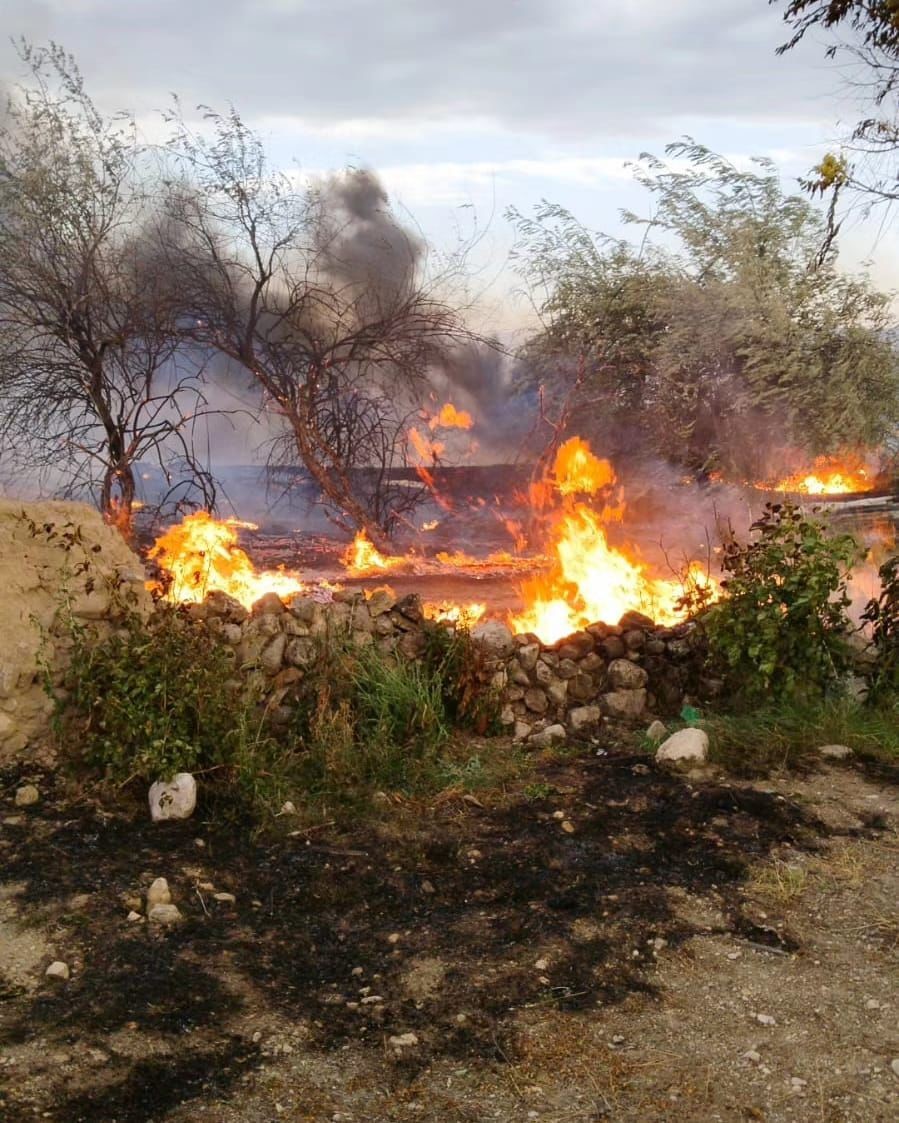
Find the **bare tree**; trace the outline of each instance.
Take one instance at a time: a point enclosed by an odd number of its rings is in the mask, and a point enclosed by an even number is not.
[[[204,502],[214,501],[214,482],[196,454],[193,437],[206,409],[202,386],[202,355],[183,344],[182,307],[158,248],[158,222],[133,121],[126,117],[104,118],[89,98],[74,60],[57,46],[37,50],[23,43],[21,53],[32,80],[11,99],[0,130],[0,454],[19,471],[50,475],[56,491],[71,495],[89,491],[106,517],[128,530],[136,492],[136,464],[154,458],[172,489],[188,482],[199,487]]]
[[[409,464],[408,428],[423,398],[430,368],[465,336],[459,316],[424,278],[424,244],[393,217],[380,184],[369,171],[353,171],[311,187],[298,186],[295,177],[271,170],[261,142],[233,110],[225,116],[204,109],[209,135],[195,135],[177,105],[171,116],[176,172],[169,185],[169,256],[191,313],[194,339],[244,366],[261,388],[264,409],[281,417],[284,435],[274,449],[275,462],[301,464],[317,484],[331,517],[341,525],[365,529],[374,542],[383,544],[423,494],[398,472]]]

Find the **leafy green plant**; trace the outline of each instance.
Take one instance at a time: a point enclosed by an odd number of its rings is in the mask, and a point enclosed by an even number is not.
[[[869,601],[861,619],[871,626],[871,638],[876,659],[869,676],[868,701],[874,704],[899,701],[899,555],[888,559],[879,569],[881,588],[879,595]]]
[[[837,683],[850,663],[847,575],[858,548],[850,535],[829,536],[824,526],[791,504],[768,504],[762,516],[751,526],[751,540],[742,543],[732,536],[725,544],[722,563],[726,578],[722,583],[724,598],[710,609],[705,618],[712,664],[725,669],[732,692],[739,696],[777,698],[820,695]]]
[[[83,760],[119,782],[132,778],[155,779],[169,776],[181,770],[193,771],[226,765],[246,724],[242,720],[249,703],[232,677],[233,654],[201,621],[192,620],[177,608],[159,605],[148,622],[130,614],[110,636],[101,639],[82,628],[72,632],[72,660],[67,678],[63,714],[67,733],[78,740]]]
[[[487,685],[486,657],[483,649],[474,643],[467,628],[459,624],[452,628],[439,624],[430,624],[424,630],[425,648],[421,664],[439,684],[447,720],[453,724],[469,728],[480,734],[496,731],[500,709],[499,692]]]

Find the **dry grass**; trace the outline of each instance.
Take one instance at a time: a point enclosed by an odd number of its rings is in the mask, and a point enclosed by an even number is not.
[[[754,897],[763,899],[767,903],[783,908],[795,902],[804,894],[809,884],[809,874],[806,867],[776,859],[770,863],[756,867],[747,885],[747,891]]]

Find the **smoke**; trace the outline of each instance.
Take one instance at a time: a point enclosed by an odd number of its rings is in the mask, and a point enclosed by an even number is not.
[[[314,239],[317,260],[325,276],[336,285],[349,285],[364,292],[367,305],[389,308],[404,295],[413,291],[425,253],[425,243],[422,237],[399,222],[391,210],[387,193],[376,174],[369,169],[352,169],[329,177],[313,189]]]

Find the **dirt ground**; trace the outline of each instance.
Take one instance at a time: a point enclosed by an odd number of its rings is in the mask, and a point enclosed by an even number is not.
[[[522,791],[481,800],[449,796],[428,807],[388,802],[376,821],[349,833],[327,827],[259,842],[235,828],[217,831],[199,814],[185,823],[151,824],[142,807],[92,800],[52,774],[6,773],[0,780],[0,1119],[96,1123],[326,1121],[330,1123],[638,1120],[891,1121],[899,1117],[899,794],[894,778],[841,763],[760,783],[661,771],[644,755],[612,753],[544,761]],[[144,919],[146,889],[156,876],[167,878],[183,921],[165,930]],[[14,791],[30,780],[42,794],[32,807],[15,806]],[[56,959],[70,967],[68,981],[44,977]]]

